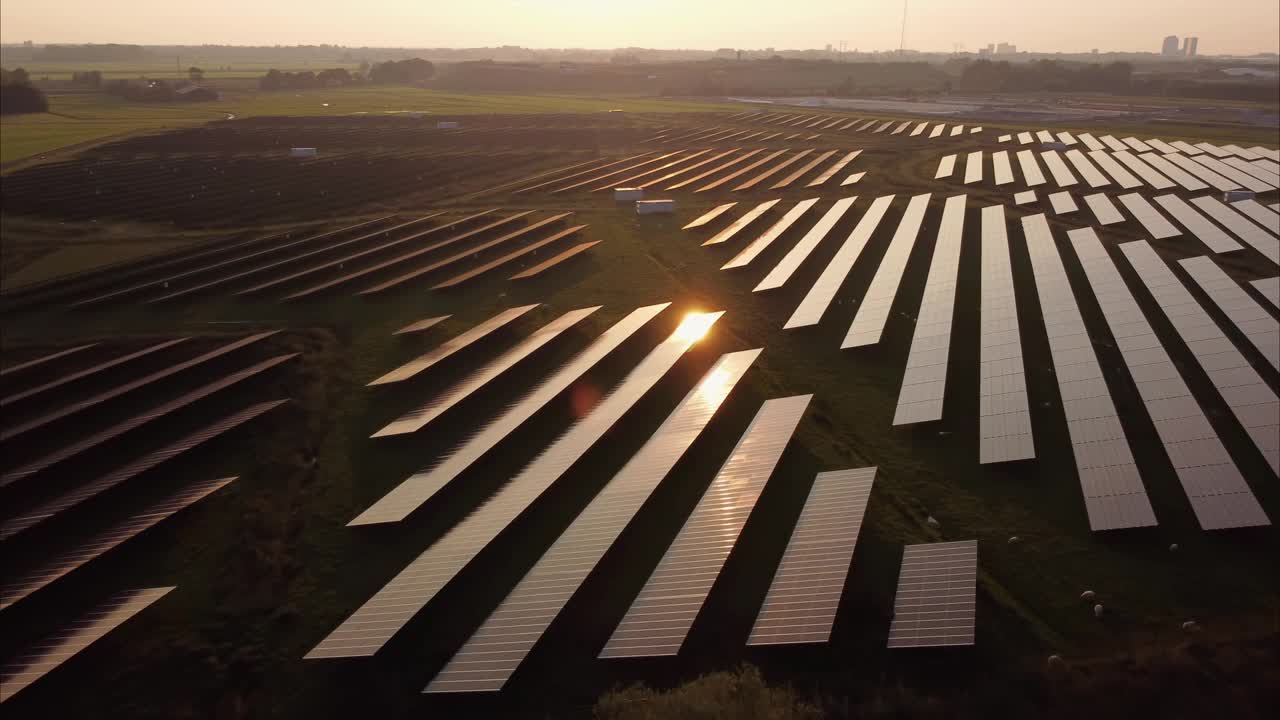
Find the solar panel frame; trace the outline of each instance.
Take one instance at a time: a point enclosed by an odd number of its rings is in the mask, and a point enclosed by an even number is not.
[[[376,652],[503,530],[534,503],[644,395],[656,384],[723,313],[691,313],[670,337],[654,348],[626,378],[584,417],[570,427],[518,473],[439,538],[307,654],[306,659],[369,656]]]
[[[716,206],[681,228],[683,230],[689,230],[704,226],[708,224],[733,207],[737,205],[737,201],[733,201]]]
[[[694,190],[695,193],[701,193],[710,191],[735,180],[739,177],[767,163],[788,151],[788,149],[785,148],[774,151],[724,176],[710,182]],[[680,185],[670,188],[674,189]]]
[[[481,389],[490,382],[513,368],[538,350],[562,336],[564,332],[599,310],[603,306],[592,306],[567,312],[532,333],[491,361],[478,367],[471,373],[425,403],[403,414],[371,435],[371,438],[394,436],[418,432],[431,422]]]
[[[633,185],[636,181],[690,162],[711,152],[713,149],[698,150],[674,159],[655,168],[648,169],[640,173],[624,178],[605,183],[589,191],[593,193],[614,189],[618,187],[628,187]],[[733,139],[734,135],[722,139],[726,140]],[[735,134],[745,134],[750,131]]]
[[[942,179],[951,177],[954,172],[957,159],[957,154],[950,154],[941,158],[937,169],[935,173],[934,180]]]
[[[1235,237],[1252,247],[1273,263],[1280,264],[1280,240],[1270,235],[1235,211],[1228,205],[1211,196],[1204,196],[1192,199],[1191,203],[1230,231]]]
[[[1081,133],[1077,135],[1078,139],[1085,144],[1089,151],[1103,150],[1107,147],[1100,142],[1090,133]]]
[[[1214,158],[1224,158],[1230,156],[1231,153],[1207,142],[1201,142],[1194,145],[1208,155]]]
[[[793,329],[817,324],[833,299],[876,229],[895,196],[888,195],[876,198],[849,235],[785,324],[783,329]]]
[[[964,125],[956,125],[952,127],[948,137],[954,137],[958,136],[962,134],[964,129]]]
[[[42,393],[128,363],[134,360],[172,347],[190,339],[189,337],[180,337],[162,341],[146,347],[62,376],[42,384],[28,388],[0,399],[0,408],[32,397]]]
[[[1078,144],[1078,140],[1068,131],[1061,131],[1056,134],[1057,139],[1064,145],[1069,147]]]
[[[841,349],[860,347],[879,343],[886,323],[930,201],[931,194],[925,193],[911,198],[885,254],[879,264],[871,284],[862,299],[849,329],[841,344]]]
[[[835,175],[842,170],[859,155],[861,154],[862,150],[853,150],[822,172],[805,186],[807,188],[817,187],[823,185]]]
[[[8,700],[135,616],[176,587],[158,587],[125,591],[110,598],[79,618],[75,622],[51,636],[44,638],[35,646],[23,649],[17,657],[0,667],[0,703]]]
[[[1159,153],[1164,154],[1170,154],[1180,152],[1177,148],[1173,146],[1161,139],[1157,138],[1146,139],[1146,143]]]
[[[1066,152],[1065,156],[1077,170],[1091,188],[1103,187],[1111,184],[1109,179],[1089,161],[1085,154],[1078,149],[1073,149]]]
[[[1143,196],[1136,193],[1128,193],[1117,198],[1152,237],[1159,239],[1182,236],[1181,232],[1152,206]]]
[[[828,642],[851,564],[874,482],[876,466],[819,473],[814,480],[746,642],[749,647]]]
[[[1214,253],[1223,253],[1244,249],[1241,245],[1176,195],[1167,194],[1155,197],[1155,201],[1181,224],[1196,238]]]
[[[1232,209],[1244,215],[1267,230],[1273,235],[1280,236],[1280,213],[1273,210],[1252,199],[1245,199],[1226,204]]]
[[[1131,450],[1059,253],[1044,215],[1022,217],[1023,230],[1050,350],[1050,354],[1090,528],[1094,532],[1127,528],[1156,526],[1157,522]]]
[[[1280,399],[1188,290],[1183,283],[1144,240],[1119,244],[1120,250],[1129,261],[1160,308],[1191,352],[1255,446],[1267,461],[1274,473],[1280,476]]]
[[[916,647],[969,646],[975,644],[977,568],[978,540],[905,545],[887,643],[889,649]]]
[[[1178,184],[1184,189],[1192,192],[1207,189],[1208,185],[1193,175],[1187,172],[1164,156],[1154,153],[1148,153],[1138,156],[1143,160]]]
[[[1137,152],[1148,152],[1152,151],[1152,147],[1138,138],[1130,136],[1122,139],[1122,142]]]
[[[1042,144],[1056,142],[1054,137],[1048,130],[1043,129],[1036,131],[1035,136],[1038,141]]]
[[[1157,190],[1163,190],[1175,187],[1175,183],[1161,175],[1150,166],[1129,152],[1114,152],[1113,156],[1135,173],[1149,186]]]
[[[0,588],[0,611],[9,608],[135,537],[143,532],[229,484],[238,478],[229,477],[213,480],[195,482],[170,494],[160,501],[95,535],[75,548],[51,556],[46,562],[19,577],[8,575]]]
[[[941,136],[946,125],[941,123],[935,125],[928,136],[928,139],[933,139]]]
[[[946,199],[914,332],[892,424],[896,426],[938,420],[942,417],[954,306],[967,196],[957,195]]]
[[[1167,160],[1211,186],[1216,190],[1224,192],[1232,190],[1240,189],[1240,185],[1197,162],[1192,158],[1177,154],[1165,156]]]
[[[829,150],[814,158],[804,165],[770,187],[771,190],[777,190],[786,188],[836,153],[838,150]]]
[[[1030,459],[1036,456],[1026,388],[1025,371],[1004,206],[990,205],[981,210],[981,282],[979,360],[979,464],[986,464]]]
[[[416,333],[425,331],[450,318],[453,315],[447,315],[431,317],[411,323],[393,332],[392,335],[400,335]]]
[[[918,124],[912,131],[909,136],[914,137],[919,136],[929,125],[928,121],[923,121]]]
[[[785,159],[776,165],[762,172],[750,179],[736,186],[732,190],[736,192],[747,190],[752,188],[802,159],[813,153],[813,149],[805,149],[794,155]]]
[[[1030,132],[1021,132],[1017,133],[1017,137],[1019,144],[1024,145],[1032,144],[1033,140],[1033,137]]]
[[[1202,154],[1204,151],[1182,140],[1176,140],[1169,143],[1180,152],[1184,153],[1189,156],[1194,156]]]
[[[1127,190],[1142,187],[1143,183],[1110,155],[1105,151],[1089,151],[1088,156],[1122,188]]]
[[[1280,324],[1261,304],[1256,301],[1234,280],[1229,276],[1210,258],[1205,255],[1180,260],[1179,263],[1191,278],[1249,342],[1276,370],[1280,370]]]
[[[983,173],[983,152],[980,150],[970,152],[967,157],[964,180],[964,184],[970,184],[982,181]]]
[[[702,243],[703,247],[722,244],[733,238],[740,232],[752,224],[780,202],[780,197],[759,203],[712,237]]]
[[[992,154],[992,159],[995,182],[995,186],[1002,186],[1014,182],[1014,177],[1009,157],[1008,151],[1002,150]]]
[[[1103,135],[1100,139],[1111,151],[1126,151],[1130,148],[1119,140],[1110,135]]]
[[[1108,196],[1102,193],[1083,196],[1084,200],[1094,215],[1098,225],[1103,226],[1125,222],[1125,218],[1115,206]]]
[[[1015,154],[1018,160],[1025,184],[1030,187],[1038,186],[1046,183],[1047,181],[1040,168],[1035,158],[1034,153],[1030,150],[1020,150]]]
[[[45,364],[99,345],[100,343],[95,342],[72,347],[61,350],[26,361],[8,367],[0,368],[0,376],[12,374],[21,372],[25,370]]]
[[[910,125],[912,121],[906,120],[900,124],[892,131],[891,135],[897,135],[903,132]]]
[[[1280,309],[1280,276],[1260,279],[1250,281],[1250,285],[1253,287],[1278,309]]]
[[[1054,213],[1059,215],[1072,213],[1078,211],[1078,206],[1068,191],[1062,191],[1048,194],[1048,199]]]
[[[524,256],[535,252],[548,245],[577,234],[589,226],[584,224],[574,226],[560,230],[547,237],[538,240],[457,275],[432,286],[431,290],[440,290],[457,286],[510,263]]]
[[[750,263],[812,208],[821,198],[816,197],[800,201],[771,226],[723,265],[720,269],[725,270],[743,267]]]
[[[595,176],[549,190],[552,195],[564,193],[589,185],[593,185],[613,179],[631,172],[677,156],[683,157],[687,149],[679,149],[654,157],[650,157],[620,169],[612,170],[604,174]]]
[[[778,288],[785,284],[803,262],[843,217],[856,200],[857,195],[837,200],[818,221],[756,286],[752,292],[759,292]]]
[[[1244,175],[1251,176],[1270,189],[1274,189],[1280,185],[1280,178],[1277,174],[1237,157],[1232,157],[1221,161],[1227,166],[1234,168]]]
[[[1070,170],[1057,151],[1053,150],[1041,151],[1041,158],[1049,169],[1051,175],[1055,183],[1060,187],[1069,187],[1078,184],[1078,180]]]
[[[497,330],[509,324],[530,311],[541,305],[537,303],[507,309],[487,319],[427,352],[368,383],[368,387],[405,381],[463,350]]]
[[[753,149],[691,177],[666,187],[665,190],[674,190],[682,188],[729,169],[763,152],[764,148]],[[646,183],[640,186],[644,188],[660,183],[662,179]]]
[[[576,244],[565,250],[510,277],[509,280],[518,280],[532,278],[549,269],[560,264],[581,253],[603,242],[598,240]]]
[[[739,151],[742,148],[734,147],[675,170],[659,177],[640,183],[637,187],[644,189],[675,179],[697,169],[716,162]],[[770,138],[762,138],[762,140],[766,140]]]

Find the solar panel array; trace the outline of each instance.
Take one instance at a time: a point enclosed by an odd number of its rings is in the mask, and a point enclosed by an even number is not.
[[[603,242],[598,240],[580,243],[565,250],[510,277],[511,280],[519,280],[534,277],[551,268],[557,266],[571,258]]]
[[[1056,246],[1044,215],[1035,215],[1022,218],[1023,227],[1065,417],[1091,529],[1096,531],[1149,526],[1157,524],[1137,467]]]
[[[1124,222],[1125,218],[1115,206],[1107,195],[1100,193],[1088,195],[1083,198],[1087,205],[1093,213],[1099,225],[1104,226]]]
[[[1215,529],[1270,524],[1214,430],[1143,314],[1109,256],[1091,229],[1072,230],[1070,236],[1127,366],[1202,529]]]
[[[841,345],[842,349],[877,344],[880,340],[908,261],[915,244],[931,195],[921,194],[911,199],[886,252],[879,265],[875,277],[862,300],[852,323]]]
[[[1272,235],[1280,235],[1280,212],[1264,206],[1255,200],[1247,199],[1230,203],[1231,208],[1243,214],[1269,231]]]
[[[1161,175],[1137,157],[1128,152],[1117,152],[1112,155],[1143,180],[1149,186],[1158,190],[1168,189],[1174,187],[1174,183]]]
[[[403,519],[529,419],[641,328],[668,307],[669,302],[637,308],[605,331],[586,348],[541,382],[497,417],[487,423],[433,467],[412,475],[349,523],[355,525],[397,522]]]
[[[401,335],[422,332],[427,330],[450,318],[452,315],[444,315],[424,319],[410,324],[403,327],[394,332],[393,335]]]
[[[1233,280],[1210,258],[1201,256],[1180,260],[1180,264],[1201,289],[1255,348],[1275,369],[1280,370],[1280,325],[1263,306],[1256,301],[1238,284]]]
[[[893,200],[893,195],[877,197],[863,216],[786,323],[783,329],[793,329],[817,324],[833,299]],[[783,263],[787,262],[788,258],[784,258]]]
[[[1252,247],[1273,263],[1280,264],[1280,240],[1266,232],[1226,204],[1213,197],[1203,196],[1191,200],[1193,204],[1231,232],[1237,238]]]
[[[409,362],[370,382],[371,386],[402,382],[415,376],[444,360],[464,350],[483,338],[514,321],[539,306],[537,303],[508,309],[488,319]]]
[[[1024,179],[1026,185],[1033,187],[1047,183],[1046,180],[1036,160],[1034,153],[1029,150],[1020,150],[1016,154]]]
[[[816,187],[824,184],[842,170],[858,156],[863,151],[859,150],[855,150],[849,152],[839,160],[808,183],[805,187]]]
[[[430,599],[521,513],[529,507],[616,423],[618,419],[659,381],[722,313],[690,314],[669,338],[657,346],[609,395],[545,449],[519,473],[443,535],[305,656],[311,658],[371,656],[422,608]]]
[[[813,207],[821,198],[812,198],[801,201],[794,206],[777,221],[719,269],[723,270],[744,267],[752,261]]]
[[[1111,183],[1104,174],[1078,149],[1073,149],[1066,152],[1065,156],[1077,170],[1091,188],[1107,186]]]
[[[980,464],[1028,459],[1036,457],[1028,404],[1024,366],[1004,208],[1001,204],[982,208],[981,242],[980,377]]]
[[[118,594],[34,646],[23,649],[17,657],[0,667],[0,702],[6,701],[90,646],[170,592],[175,587],[159,587],[126,591]]]
[[[706,427],[718,408],[759,355],[759,349],[726,354],[709,370],[643,446],[579,514],[424,690],[428,693],[499,691],[575,592],[660,483]]]
[[[30,387],[0,399],[0,408],[35,396],[40,394],[126,364],[132,361],[169,348],[187,341],[190,337],[180,337],[159,342],[136,351],[124,354],[36,386]]]
[[[810,230],[792,247],[778,264],[753,288],[753,293],[778,288],[785,284],[821,241],[829,234],[831,230],[844,216],[857,198],[853,196],[837,200]]]
[[[1119,245],[1121,249],[1178,333],[1275,473],[1280,474],[1280,400],[1172,271],[1144,240]]]
[[[194,482],[155,504],[79,544],[74,548],[58,554],[26,573],[8,575],[0,589],[0,610],[10,607],[104,554],[178,512],[188,507],[235,480],[235,476],[216,480]]]
[[[872,489],[876,467],[819,473],[815,479],[747,640],[747,646],[756,646],[828,642]]]
[[[602,650],[599,657],[639,657],[668,656],[677,654],[757,501],[813,396],[805,395],[766,401],[738,442]]]
[[[946,200],[931,264],[916,324],[893,422],[894,426],[941,419],[945,389],[966,200],[966,195],[957,195]]]
[[[894,615],[889,631],[887,648],[958,646],[974,645],[975,639],[977,563],[977,540],[907,545],[904,550],[894,606]]]
[[[90,343],[61,350],[7,367],[0,368],[0,376],[18,373],[43,365],[99,345],[99,343]]]
[[[774,199],[760,203],[753,208],[749,210],[728,226],[701,244],[704,246],[710,246],[724,243],[728,241],[779,203],[781,199]]]
[[[1089,151],[1088,156],[1112,178],[1122,189],[1130,189],[1141,187],[1143,183],[1110,155],[1106,151]]]
[[[384,437],[417,432],[451,408],[462,402],[496,378],[514,367],[539,349],[559,337],[567,330],[597,311],[602,306],[595,306],[567,312],[531,334],[490,362],[478,368],[472,373],[430,401],[406,413],[374,433],[371,437]]]
[[[1146,198],[1136,193],[1128,193],[1117,198],[1139,222],[1154,239],[1162,239],[1180,236],[1181,232],[1174,226],[1149,203]]]
[[[1206,189],[1208,185],[1164,156],[1152,152],[1138,156],[1145,162],[1174,181],[1184,189],[1190,191],[1197,191]]]

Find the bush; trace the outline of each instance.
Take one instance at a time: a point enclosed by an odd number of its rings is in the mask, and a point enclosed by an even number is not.
[[[800,701],[791,689],[768,687],[757,668],[745,665],[736,671],[712,673],[669,691],[654,691],[639,685],[605,694],[595,705],[594,716],[599,720],[817,720],[823,715],[816,706]]]
[[[43,92],[33,86],[26,84],[9,83],[4,85],[0,85],[0,114],[7,115],[48,112],[47,100]]]

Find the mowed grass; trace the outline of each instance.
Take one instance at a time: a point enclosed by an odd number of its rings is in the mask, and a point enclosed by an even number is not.
[[[228,117],[283,116],[318,116],[415,111],[440,115],[548,113],[597,113],[616,109],[636,113],[705,112],[719,110],[742,110],[739,105],[643,97],[480,94],[452,93],[410,87],[355,87],[305,91],[225,93],[220,101],[197,103],[132,103],[96,93],[51,94],[50,113],[9,117],[0,122],[0,162],[5,164],[72,146],[131,133],[189,126]]]

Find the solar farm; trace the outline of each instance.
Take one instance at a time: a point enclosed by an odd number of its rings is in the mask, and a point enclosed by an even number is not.
[[[1182,125],[1157,138],[1089,126],[1047,128],[745,105],[735,112],[234,119],[109,142],[4,175],[5,222],[59,228],[58,243],[30,265],[97,243],[103,225],[177,247],[6,286],[0,529],[7,567],[0,589],[0,703],[14,717],[185,716],[222,702],[282,715],[589,716],[593,699],[618,684],[666,686],[748,661],[776,680],[819,692],[879,685],[944,686],[1139,646],[1270,626],[1280,600],[1280,252],[1280,153],[1272,142],[1207,142]]]

